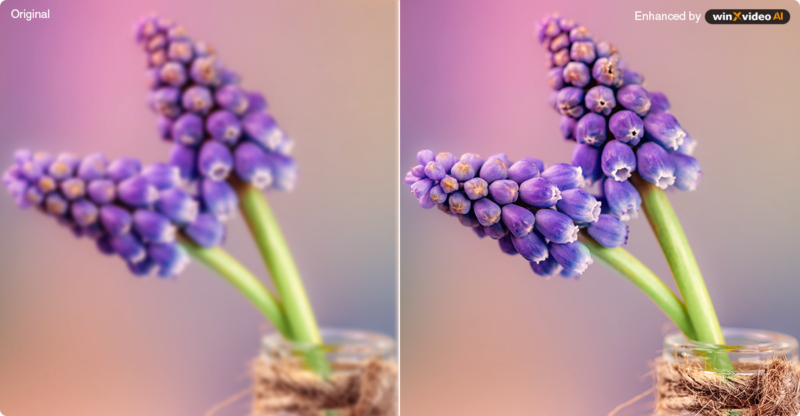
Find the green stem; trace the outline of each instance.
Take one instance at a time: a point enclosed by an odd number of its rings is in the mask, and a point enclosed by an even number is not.
[[[209,248],[202,248],[182,237],[180,243],[190,256],[216,273],[246,296],[283,336],[290,339],[292,335],[281,304],[269,291],[256,276],[224,250],[219,247]]]
[[[593,238],[583,231],[579,235],[579,240],[589,249],[593,256],[603,261],[606,265],[619,273],[637,287],[657,305],[676,325],[690,340],[695,338],[693,326],[686,311],[685,306],[677,296],[647,267],[627,251],[621,248],[609,249],[596,242]]]

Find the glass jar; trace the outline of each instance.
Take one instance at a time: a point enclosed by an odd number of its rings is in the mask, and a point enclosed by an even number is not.
[[[254,393],[254,416],[306,416],[312,415],[337,416],[358,416],[356,408],[363,409],[367,407],[387,409],[386,416],[397,414],[397,370],[394,341],[385,335],[357,330],[321,329],[323,343],[322,347],[288,341],[276,332],[263,337],[261,355],[256,365]],[[315,354],[323,354],[332,369],[326,381],[307,368],[308,357]],[[319,411],[287,410],[301,403],[314,403],[321,406]],[[320,404],[332,402],[339,404],[332,408]],[[342,392],[338,397],[322,397],[333,395],[332,391]],[[370,399],[365,399],[361,395],[368,395]],[[364,400],[373,404],[364,405]],[[275,407],[284,409],[276,412]]]

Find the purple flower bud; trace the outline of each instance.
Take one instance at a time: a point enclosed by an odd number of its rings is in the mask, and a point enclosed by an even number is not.
[[[146,167],[142,170],[141,175],[146,178],[149,182],[159,190],[163,190],[176,187],[180,185],[180,173],[179,168],[165,163],[156,163]]]
[[[47,171],[49,175],[53,178],[58,181],[64,180],[70,178],[73,174],[76,165],[70,163],[66,160],[57,159],[50,165]]]
[[[486,198],[477,200],[473,204],[473,210],[481,225],[488,227],[499,222],[501,217],[501,208],[496,203]]]
[[[409,170],[404,178],[404,182],[406,185],[410,185],[421,179],[421,178],[414,176],[413,172]],[[239,163],[237,158],[235,165],[236,163],[237,172],[238,174],[238,167]],[[271,182],[271,178],[270,176],[270,180]]]
[[[542,235],[538,231],[533,231],[522,237],[513,236],[511,239],[515,249],[525,259],[530,262],[537,263],[547,259],[549,255],[548,250],[547,243]]]
[[[62,194],[69,200],[73,200],[81,198],[85,195],[86,188],[85,184],[82,180],[75,178],[69,178],[60,183],[60,187]]]
[[[459,181],[466,181],[472,179],[475,175],[475,169],[468,163],[458,161],[460,162],[455,163],[451,169],[451,175]]]
[[[596,58],[595,48],[593,42],[587,42],[580,41],[572,43],[570,53],[570,58],[574,61],[580,61],[585,63],[590,64],[594,62]],[[588,75],[588,68],[587,73]]]
[[[504,224],[515,237],[523,237],[532,231],[535,221],[535,215],[529,210],[520,206],[511,204],[502,207],[501,212],[501,218]]]
[[[105,231],[111,235],[120,235],[128,233],[131,230],[133,222],[133,216],[125,209],[115,205],[105,205],[100,208],[99,215],[100,221]]]
[[[233,156],[227,146],[215,141],[207,141],[202,146],[199,153],[198,162],[198,168],[201,175],[215,181],[222,181],[226,179],[233,167]]]
[[[576,87],[582,88],[588,85],[591,81],[591,74],[589,68],[582,62],[577,62],[573,61],[568,63],[563,69],[562,74],[563,81]]]
[[[477,218],[473,212],[466,214],[456,214],[457,218],[462,225],[466,227],[482,227],[479,222]]]
[[[570,42],[569,37],[567,33],[562,33],[552,39],[550,43],[549,50],[554,52],[570,46]]]
[[[459,189],[459,183],[456,179],[448,175],[440,181],[440,185],[445,193],[451,193]]]
[[[264,111],[268,108],[268,104],[264,96],[257,92],[246,92],[248,100],[248,112],[253,112]]]
[[[570,53],[569,49],[565,48],[558,51],[552,54],[551,61],[554,66],[558,67],[562,67],[566,65],[570,60]]]
[[[202,142],[204,138],[203,119],[195,113],[184,113],[171,125],[171,137],[176,141],[186,146],[195,146]]]
[[[587,113],[578,120],[575,131],[575,138],[578,143],[593,145],[599,147],[605,142],[607,137],[606,124],[606,119],[602,116],[596,113]]]
[[[585,180],[582,173],[582,168],[578,166],[574,166],[567,164],[560,163],[550,166],[541,173],[541,177],[549,180],[557,186],[559,190],[563,191],[568,189],[579,188],[584,184]]]
[[[425,166],[430,162],[436,161],[435,160],[435,155],[433,151],[428,149],[424,150],[422,150],[417,153],[417,159],[420,164],[424,166]]]
[[[442,179],[446,176],[446,172],[443,166],[438,163],[434,161],[431,161],[426,164],[425,171],[427,177],[435,181],[438,181]]]
[[[686,134],[678,122],[672,114],[664,112],[650,113],[644,118],[645,136],[647,139],[657,143],[669,150],[677,150],[682,144],[685,138]]]
[[[442,166],[446,172],[449,172],[456,162],[456,157],[451,153],[447,152],[443,152],[436,155],[435,161]]]
[[[210,214],[199,214],[194,222],[187,226],[184,231],[195,243],[202,247],[213,247],[219,245],[222,241],[224,237],[224,225]]]
[[[593,78],[603,85],[610,87],[617,87],[621,82],[621,78],[622,76],[617,65],[618,61],[611,57],[605,57],[599,59],[594,63],[592,72]]]
[[[464,183],[463,189],[466,194],[471,200],[475,200],[480,199],[488,195],[488,189],[489,185],[484,179],[480,178],[473,178]]]
[[[186,83],[187,79],[187,75],[183,65],[177,62],[168,62],[160,68],[159,77],[162,82],[172,87],[180,87]]]
[[[71,204],[70,211],[72,217],[77,224],[83,226],[89,226],[95,223],[98,218],[98,210],[97,206],[85,199],[82,199],[75,201]]]
[[[644,82],[644,78],[639,73],[635,71],[630,69],[626,69],[623,73],[622,84],[623,86],[628,85],[640,85]]]
[[[511,234],[507,234],[498,240],[501,251],[505,253],[510,255],[514,255],[519,254],[513,244]]]
[[[617,140],[611,140],[604,148],[602,152],[602,170],[607,176],[619,181],[626,181],[636,169],[636,157],[631,147]]]
[[[530,262],[530,267],[537,275],[548,278],[548,279],[557,273],[561,268],[560,264],[552,256],[548,256],[545,260],[538,262]]]
[[[683,141],[675,152],[678,152],[687,155],[692,155],[697,144],[697,142],[687,133],[683,140]]]
[[[562,115],[559,125],[560,130],[564,139],[567,140],[575,140],[575,129],[578,121],[571,117],[566,115]]]
[[[627,243],[628,227],[618,219],[610,215],[602,214],[597,221],[589,225],[587,229],[588,233],[599,243],[605,247],[610,248],[615,248]]]
[[[52,192],[56,190],[58,186],[58,184],[55,179],[49,176],[42,176],[37,183],[38,188],[45,194]]]
[[[127,261],[135,263],[144,260],[146,256],[146,251],[144,246],[140,240],[137,237],[130,233],[110,236],[110,244],[111,246],[117,254]]]
[[[525,203],[534,207],[543,208],[554,206],[561,197],[561,192],[555,183],[543,177],[536,177],[528,180],[520,184],[519,197]]]
[[[281,144],[284,134],[278,127],[274,119],[269,114],[257,112],[252,112],[245,115],[242,121],[242,126],[246,136],[263,147],[266,150],[273,151]]]
[[[175,223],[182,226],[194,222],[199,212],[199,204],[192,196],[179,188],[172,188],[160,192],[158,200],[155,205],[156,210]]]
[[[621,106],[636,113],[641,116],[646,115],[650,108],[650,101],[649,96],[646,90],[640,86],[635,84],[627,85],[621,88],[617,92],[617,99]]]
[[[129,270],[134,276],[141,277],[145,277],[150,276],[157,266],[153,260],[146,256],[142,260],[135,262],[126,261]]]
[[[225,222],[234,216],[238,205],[238,198],[236,193],[228,183],[223,181],[216,181],[205,179],[201,183],[201,191],[202,199],[207,210],[219,220]]]
[[[584,176],[586,181],[593,183],[605,176],[601,168],[601,163],[600,158],[601,150],[591,145],[579,144],[574,147],[571,164],[580,167]]]
[[[446,203],[448,195],[443,191],[440,185],[434,185],[429,192],[429,197],[431,201],[437,204]]]
[[[223,67],[220,70],[220,74],[219,76],[221,85],[239,84],[241,81],[241,77],[235,72],[227,68]]]
[[[182,106],[188,111],[203,115],[208,113],[209,110],[213,107],[214,103],[209,90],[204,87],[195,85],[185,90],[182,96]]]
[[[107,168],[106,173],[107,178],[115,182],[120,182],[136,175],[141,171],[141,164],[138,160],[131,158],[120,158],[110,163]]]
[[[429,192],[434,183],[431,179],[422,179],[412,184],[410,188],[412,193],[416,196],[417,199],[421,198],[425,194]]]
[[[297,165],[294,159],[286,155],[275,153],[267,153],[266,155],[272,168],[273,182],[273,187],[281,191],[289,191],[293,190],[296,184],[298,175],[298,170]]]
[[[554,68],[549,70],[547,76],[547,81],[549,86],[554,90],[558,90],[564,87],[564,83],[563,70],[560,68]]]
[[[570,31],[570,40],[573,42],[590,41],[594,40],[591,34],[586,28],[582,26],[578,26]]]
[[[571,189],[562,192],[562,199],[557,202],[556,206],[559,212],[564,213],[577,223],[590,223],[598,220],[601,209],[601,203],[593,196],[587,192],[581,189]]]
[[[491,183],[495,181],[507,178],[508,174],[508,168],[506,163],[501,158],[492,158],[490,157],[483,165],[479,173],[480,178],[484,179],[486,182]]]
[[[204,85],[211,86],[219,84],[219,62],[212,56],[202,56],[202,54],[197,54],[203,57],[196,58],[191,65],[190,74],[193,80],[199,84]]]
[[[621,142],[636,146],[644,135],[644,123],[640,117],[633,112],[628,110],[624,110],[618,112],[611,116],[608,127],[610,132],[614,135],[615,138]]]
[[[659,188],[664,189],[675,182],[675,165],[668,152],[658,144],[653,142],[646,142],[637,150],[637,158],[639,173],[644,180],[656,184]],[[659,113],[663,115],[669,113]]]
[[[411,169],[411,173],[415,176],[419,178],[425,178],[426,176],[424,170],[424,165],[417,165]]]
[[[694,157],[684,154],[675,152],[671,154],[671,156],[675,166],[675,180],[674,185],[679,189],[685,191],[694,191],[702,178],[702,174],[699,162]]]
[[[30,205],[39,205],[44,199],[44,193],[36,187],[28,187],[25,193],[25,197]],[[21,203],[17,205],[22,205]]]
[[[575,225],[570,217],[560,212],[550,209],[541,209],[535,213],[535,230],[537,230],[546,238],[551,241],[559,243],[566,243],[576,241],[578,233],[579,227]]]
[[[139,176],[135,176],[119,183],[117,187],[117,194],[119,199],[124,203],[130,206],[144,208],[155,202],[158,198],[158,189],[149,182],[146,178]]]
[[[544,170],[545,166],[543,161],[539,159],[527,157],[520,159],[520,161],[524,161],[534,163],[537,167],[539,172],[541,172]]]
[[[550,242],[549,247],[550,253],[555,259],[565,270],[581,275],[593,262],[590,252],[583,244],[577,241],[566,243],[558,243]]]
[[[488,157],[486,160],[487,162],[492,159],[498,159],[502,161],[508,166],[511,164],[510,160],[506,154],[504,153],[498,153]]]
[[[166,117],[171,118],[177,117],[182,112],[179,106],[180,94],[180,90],[170,87],[164,87],[153,92],[150,97],[152,108],[158,113]]]
[[[517,200],[519,191],[519,186],[515,181],[509,180],[498,180],[489,185],[489,192],[491,199],[500,205],[505,205],[514,203]]]
[[[508,178],[518,184],[538,176],[539,172],[538,166],[533,162],[525,160],[521,160],[511,165],[508,169]]]
[[[212,138],[227,145],[232,145],[238,141],[242,130],[239,120],[233,113],[225,110],[218,110],[211,114],[206,121],[206,129]]]
[[[556,104],[561,114],[575,118],[579,118],[584,112],[583,102],[584,100],[584,93],[583,89],[575,87],[567,87],[559,90],[556,100]]]
[[[116,254],[114,248],[112,247],[110,242],[111,236],[106,234],[106,235],[100,237],[95,240],[98,250],[102,253],[107,255],[111,255]]]
[[[100,154],[93,154],[85,157],[80,163],[77,170],[77,177],[85,181],[88,181],[105,178],[107,161],[106,161],[105,157]]]
[[[605,180],[604,185],[604,194],[609,206],[611,213],[623,221],[626,221],[631,218],[636,218],[642,201],[638,192],[629,181],[619,182],[610,178]]]
[[[476,154],[472,153],[466,153],[461,156],[460,161],[469,164],[473,168],[475,172],[478,172],[482,167],[485,161],[482,157]]]
[[[589,89],[585,96],[585,104],[588,109],[596,113],[608,116],[616,105],[616,101],[613,90],[607,87],[599,85]]]
[[[503,224],[503,223],[498,221],[498,222],[493,224],[489,226],[485,226],[477,227],[483,229],[486,236],[488,236],[493,239],[498,240],[504,237],[509,234],[508,230]]]
[[[182,272],[190,262],[189,257],[181,246],[174,242],[169,243],[157,243],[149,244],[147,251],[148,256],[153,262],[159,266],[159,276],[164,277],[171,277],[176,276]]]
[[[670,108],[670,104],[667,98],[663,93],[659,92],[649,92],[650,99],[651,101],[651,105],[649,113],[664,112],[669,112]]]
[[[238,177],[244,181],[252,184],[260,189],[264,189],[272,184],[273,178],[270,162],[264,151],[257,145],[251,142],[243,142],[237,146],[234,156],[235,158],[235,167]]]
[[[181,178],[191,181],[197,178],[199,174],[197,167],[197,149],[178,144],[174,144],[172,148],[169,160],[170,165],[177,167]]]
[[[91,181],[87,187],[87,193],[90,199],[96,203],[102,205],[110,203],[116,198],[116,186],[111,180],[101,179],[97,180]]]
[[[596,43],[595,47],[596,51],[597,58],[602,58],[610,56],[613,53],[614,49],[608,42],[603,41]]]
[[[187,63],[191,61],[193,54],[192,47],[190,42],[182,41],[177,41],[175,42],[171,42],[168,49],[167,55],[171,60],[178,61],[183,63]]]
[[[149,242],[164,243],[174,241],[177,231],[176,226],[166,217],[153,211],[142,209],[134,211],[133,218],[133,227],[135,232],[144,240]]]
[[[218,105],[234,114],[241,116],[248,111],[249,100],[246,94],[239,86],[230,84],[218,89],[215,94],[215,98]]]
[[[457,191],[450,194],[448,200],[448,204],[451,211],[455,213],[464,215],[470,212],[471,205],[471,201],[467,197],[462,191]]]

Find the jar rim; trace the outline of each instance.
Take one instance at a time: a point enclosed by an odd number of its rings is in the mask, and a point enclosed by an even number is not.
[[[320,332],[323,342],[323,349],[336,353],[366,353],[376,356],[390,355],[394,353],[395,343],[391,337],[377,332],[336,328],[321,328]],[[294,351],[303,351],[319,347],[314,344],[287,340],[277,331],[263,336],[261,345],[264,350],[289,352]]]
[[[685,335],[679,331],[672,332],[665,336],[664,341],[665,348],[670,349],[678,348],[689,349],[718,349],[731,352],[752,353],[762,353],[772,351],[796,351],[798,347],[798,343],[797,339],[789,335],[773,331],[758,329],[723,327],[722,332],[727,341],[734,340],[746,340],[749,342],[743,342],[731,343],[724,345],[706,343],[687,339]]]

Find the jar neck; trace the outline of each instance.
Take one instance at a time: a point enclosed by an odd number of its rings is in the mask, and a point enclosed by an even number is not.
[[[366,331],[326,328],[322,328],[321,333],[323,341],[322,349],[330,362],[379,360],[386,361],[395,361],[395,341],[389,337],[381,334]],[[280,360],[295,357],[317,346],[285,340],[279,333],[273,333],[265,336],[262,341],[262,356],[269,359]]]
[[[717,353],[721,352],[727,354],[731,362],[741,364],[739,368],[746,369],[748,364],[756,364],[775,359],[785,359],[792,362],[798,363],[798,342],[794,337],[776,332],[763,330],[736,328],[722,328],[727,345],[707,344],[689,340],[681,332],[674,332],[667,335],[664,340],[664,347],[662,359],[668,362],[684,363],[695,361],[699,363],[712,353]]]

